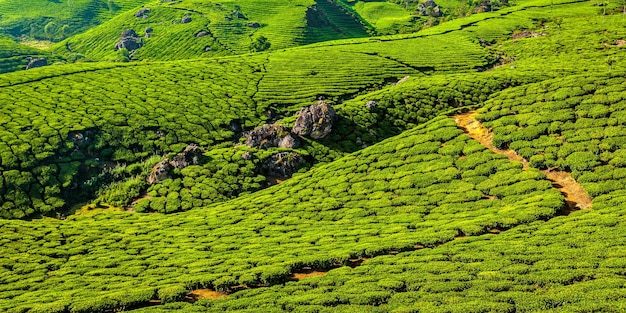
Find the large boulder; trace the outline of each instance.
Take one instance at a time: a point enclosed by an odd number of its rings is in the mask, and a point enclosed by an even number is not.
[[[264,160],[260,165],[260,172],[267,176],[285,178],[291,177],[295,173],[299,170],[302,165],[306,163],[302,156],[294,152],[279,152]]]
[[[147,180],[150,185],[160,182],[169,178],[171,178],[171,172],[173,168],[168,159],[165,160],[158,163],[153,167],[152,171]]]
[[[120,40],[116,43],[115,48],[116,51],[122,49],[126,49],[129,51],[133,51],[138,49],[142,47],[142,40],[139,36],[135,31],[131,29],[126,29],[128,30],[123,31],[121,35]]]
[[[323,138],[332,132],[332,128],[338,117],[332,106],[323,101],[319,101],[311,106],[304,108],[298,112],[298,117],[292,130],[293,133],[302,136],[309,136],[310,138],[317,139]]]
[[[192,165],[198,165],[203,154],[202,150],[197,144],[192,144],[187,146],[183,152],[178,155],[174,157],[170,163],[174,168],[182,169]]]
[[[267,149],[272,147],[291,148],[295,148],[299,147],[300,143],[296,137],[292,135],[288,128],[277,124],[266,124],[249,132],[244,135],[246,146],[262,149]]]
[[[26,70],[39,67],[47,66],[47,60],[44,58],[30,58],[29,61],[28,66],[27,64]]]

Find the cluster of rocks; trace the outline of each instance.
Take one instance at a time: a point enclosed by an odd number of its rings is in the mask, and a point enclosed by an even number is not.
[[[31,68],[36,68],[46,66],[48,65],[47,60],[44,58],[35,58],[29,57],[28,59],[28,63],[26,67],[26,70],[33,69]]]
[[[127,29],[122,32],[120,39],[115,46],[115,50],[117,51],[121,49],[126,49],[129,51],[133,51],[138,49],[142,47],[143,42],[140,36],[132,29]]]
[[[432,0],[427,0],[427,1],[423,3],[418,5],[418,10],[421,14],[425,16],[439,17],[443,16],[441,10],[437,4]]]
[[[147,180],[150,185],[160,182],[171,177],[171,173],[173,169],[182,169],[192,165],[199,165],[203,153],[202,149],[196,144],[191,144],[186,147],[184,151],[171,159],[166,159],[156,164],[153,168]]]
[[[267,149],[272,147],[287,148],[297,148],[300,146],[300,142],[294,134],[286,127],[276,124],[266,124],[243,135],[247,146],[262,149]]]
[[[315,139],[320,139],[326,137],[332,132],[332,128],[338,117],[333,107],[324,101],[320,101],[299,111],[295,125],[290,129],[284,126],[276,124],[266,124],[251,131],[244,134],[245,144],[250,147],[261,149],[266,149],[274,147],[295,149],[301,146],[300,136],[305,136]],[[295,152],[279,152],[262,161],[258,169],[263,175],[282,177],[289,177],[299,169],[302,165],[306,163],[303,157]],[[241,157],[248,160],[254,158],[251,153],[247,152]]]

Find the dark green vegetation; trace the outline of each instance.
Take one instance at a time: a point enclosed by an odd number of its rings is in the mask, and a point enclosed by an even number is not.
[[[337,16],[327,13],[316,17],[317,31],[301,24],[313,2],[263,4],[278,9],[261,11],[245,4],[223,3],[221,7],[201,1],[153,2],[148,18],[136,19],[134,8],[68,41],[71,49],[83,49],[75,39],[81,37],[85,54],[98,60],[119,57],[112,49],[126,23],[153,27],[153,33],[132,56],[145,62],[65,64],[0,75],[0,203],[0,312],[106,312],[124,310],[151,312],[286,312],[612,312],[625,310],[623,203],[626,192],[624,141],[626,137],[625,18],[619,4],[535,0],[518,2],[499,10],[454,20],[411,34],[337,40],[284,49],[322,39],[363,36],[396,17],[383,12],[380,24],[365,22],[363,5],[399,6],[386,2],[343,3]],[[293,126],[295,112],[323,97],[334,106],[339,118],[329,136],[323,139],[301,138],[303,147],[258,149],[240,145],[242,132],[270,122]],[[489,150],[460,130],[449,115],[469,109],[479,109],[478,119],[493,131],[495,146],[512,149],[531,162],[529,169]],[[540,170],[568,171],[594,199],[592,210],[567,213],[563,196]],[[294,178],[266,189],[277,178],[262,174],[258,166],[277,152],[298,152],[307,163]],[[174,170],[170,178],[149,186],[145,177],[165,156],[174,157],[193,143],[205,150],[197,165]],[[52,218],[85,203],[132,207],[132,211]],[[182,29],[189,34],[187,46],[205,48],[195,40],[216,40],[230,49],[212,49],[204,60],[193,49],[176,49],[174,35]],[[243,26],[244,34],[226,26],[220,38],[215,15],[226,21],[224,14],[241,14],[262,27]],[[230,294],[227,298],[182,302],[191,290],[205,287]],[[328,271],[325,276],[290,282],[290,276],[307,268]],[[195,30],[206,25],[212,35],[195,39]],[[149,24],[156,17],[181,21],[167,25]],[[117,27],[111,39],[105,39],[105,29]],[[324,18],[346,29],[338,33]],[[237,15],[225,24],[244,23]],[[261,53],[215,57],[252,51]],[[55,53],[68,48],[61,42]],[[285,29],[271,27],[293,23]],[[317,10],[328,10],[318,1]],[[192,21],[181,23],[187,13]]]

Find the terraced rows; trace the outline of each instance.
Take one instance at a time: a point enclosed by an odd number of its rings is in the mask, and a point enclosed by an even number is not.
[[[61,1],[33,0],[27,2],[12,0],[1,0],[0,5],[0,12],[2,12],[2,20],[0,24],[3,33],[17,37],[25,35],[38,39],[48,39],[61,40],[71,35],[76,34],[101,23],[112,17],[116,14],[139,6],[152,0],[117,0],[113,1],[83,0]]]
[[[623,111],[624,77],[621,73],[591,74],[571,76],[504,90],[488,101],[478,117],[492,130],[497,147],[514,149],[522,157],[530,159],[530,167],[569,171],[593,197],[593,210],[587,210],[515,227],[506,231],[455,240],[440,246],[373,258],[354,268],[346,266],[330,271],[325,275],[270,287],[239,291],[226,298],[201,300],[193,304],[179,304],[176,309],[182,312],[249,310],[258,309],[275,312],[292,311],[347,312],[356,310],[366,312],[393,311],[448,312],[615,312],[625,309],[626,281],[623,276],[623,257],[626,252],[626,242],[621,234],[626,226],[623,221],[624,183],[620,162],[625,147],[619,143],[624,126],[620,117]],[[153,312],[168,312],[174,307],[163,306],[149,310]]]
[[[463,133],[449,118],[437,120],[392,140],[388,140],[270,189],[207,209],[172,215],[105,214],[72,218],[65,221],[1,221],[2,235],[0,306],[4,309],[46,308],[54,312],[68,309],[77,312],[136,306],[156,297],[164,302],[178,300],[194,287],[225,289],[238,285],[272,284],[284,281],[291,271],[306,266],[322,267],[356,257],[380,255],[392,250],[412,249],[416,244],[430,246],[449,241],[460,235],[480,235],[491,229],[503,229],[551,217],[563,204],[563,198],[538,171],[522,171],[520,166],[489,151]]]

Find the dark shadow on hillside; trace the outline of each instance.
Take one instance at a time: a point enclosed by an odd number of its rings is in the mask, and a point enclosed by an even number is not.
[[[366,28],[359,19],[353,16],[331,0],[316,0],[316,4],[308,8],[306,14],[307,25],[304,34],[303,44],[307,44],[337,39],[354,38],[365,37],[369,36]]]

